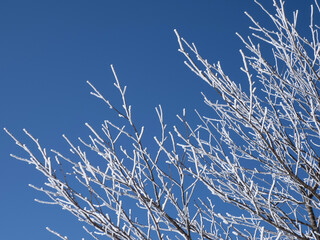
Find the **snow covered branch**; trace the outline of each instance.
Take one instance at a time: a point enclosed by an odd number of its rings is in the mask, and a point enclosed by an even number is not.
[[[201,57],[194,43],[190,44],[175,31],[178,40],[179,50],[186,58],[185,64],[214,90],[212,96],[203,95],[205,103],[211,110],[204,114],[196,111],[200,123],[195,128],[189,123],[185,110],[178,118],[183,126],[167,130],[161,106],[156,108],[161,133],[154,138],[153,150],[148,150],[145,145],[144,127],[138,128],[126,98],[126,87],[122,86],[112,65],[116,88],[122,101],[121,105],[117,106],[107,99],[89,82],[92,89],[92,95],[102,100],[120,119],[115,123],[106,119],[98,130],[87,124],[91,134],[86,140],[79,137],[80,147],[64,136],[72,154],[64,154],[54,149],[48,153],[30,133],[24,130],[39,151],[35,153],[6,129],[5,130],[18,146],[26,152],[27,157],[11,156],[31,164],[48,179],[43,187],[31,186],[46,194],[49,200],[39,202],[58,205],[67,210],[84,223],[86,232],[95,239],[197,239],[320,239],[320,95],[320,67],[320,43],[318,33],[319,27],[314,24],[314,7],[311,6],[310,29],[310,39],[297,30],[298,11],[293,13],[293,22],[288,21],[283,0],[274,0],[275,15],[271,13],[263,5],[255,1],[262,11],[273,22],[273,28],[267,29],[246,12],[252,23],[252,37],[244,38],[238,34],[246,49],[239,52],[243,63],[241,70],[248,84],[245,90],[225,73],[220,62],[213,64]],[[50,229],[48,230],[62,239],[68,239]],[[126,124],[119,125],[121,118]],[[220,206],[227,206],[228,211]],[[320,6],[315,2],[318,11]]]

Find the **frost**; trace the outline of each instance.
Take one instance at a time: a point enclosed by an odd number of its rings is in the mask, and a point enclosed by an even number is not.
[[[101,129],[94,129],[89,123],[85,124],[91,133],[86,140],[78,138],[80,147],[62,135],[71,150],[66,155],[54,150],[47,152],[38,139],[24,129],[24,133],[34,145],[33,147],[21,142],[5,128],[3,129],[24,152],[27,156],[11,156],[32,165],[47,178],[42,187],[30,186],[47,195],[49,201],[36,200],[41,203],[57,205],[73,214],[77,219],[91,228],[83,227],[93,239],[111,238],[128,240],[135,239],[252,239],[256,240],[303,239],[319,239],[320,177],[320,122],[319,71],[320,67],[318,27],[313,24],[313,6],[309,26],[310,38],[306,38],[297,31],[297,11],[290,17],[286,17],[284,2],[273,0],[276,14],[272,14],[258,2],[254,1],[273,24],[264,27],[246,12],[252,24],[253,37],[244,38],[237,33],[245,48],[239,52],[244,66],[234,82],[224,71],[221,62],[211,64],[199,54],[195,44],[190,44],[174,30],[178,40],[179,52],[185,56],[187,67],[211,88],[213,96],[202,95],[207,108],[203,114],[196,111],[197,123],[188,120],[195,117],[183,109],[175,126],[167,127],[161,106],[156,107],[158,134],[150,141],[148,129],[136,122],[132,116],[133,109],[126,99],[126,86],[122,86],[112,64],[111,69],[115,79],[114,85],[120,96],[121,104],[116,104],[105,98],[88,80],[93,96],[104,102],[119,120],[104,120]],[[51,233],[64,240],[68,238],[48,228]],[[246,86],[241,88],[240,82]]]

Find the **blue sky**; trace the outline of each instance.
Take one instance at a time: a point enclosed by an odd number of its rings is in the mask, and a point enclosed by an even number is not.
[[[88,122],[97,127],[105,119],[114,117],[107,107],[89,94],[90,89],[85,80],[91,81],[107,98],[119,102],[118,94],[113,86],[113,78],[109,65],[113,64],[123,85],[128,85],[128,100],[133,107],[134,117],[140,125],[145,125],[149,135],[160,133],[154,126],[156,122],[155,106],[162,105],[167,123],[170,125],[178,123],[175,115],[185,108],[194,117],[193,109],[206,110],[199,92],[213,94],[209,88],[203,83],[183,64],[184,58],[177,50],[178,46],[173,30],[176,28],[182,36],[190,42],[195,42],[202,56],[213,62],[220,60],[232,79],[238,83],[246,84],[246,79],[239,69],[241,65],[241,58],[238,50],[243,46],[235,34],[236,30],[244,36],[248,34],[249,19],[242,13],[246,10],[262,22],[265,18],[252,0],[193,0],[133,1],[125,0],[111,1],[107,0],[86,1],[2,0],[0,4],[0,106],[1,112],[0,125],[7,128],[23,141],[26,140],[21,128],[26,128],[47,147],[65,151],[69,149],[60,136],[64,133],[72,139],[89,134],[83,123]],[[57,239],[44,229],[49,226],[74,240],[86,235],[74,217],[54,206],[41,205],[33,201],[34,198],[45,199],[43,195],[26,186],[30,183],[38,185],[45,179],[30,166],[10,158],[9,153],[22,153],[2,130],[0,134],[0,148],[1,166],[0,171],[1,239]],[[299,7],[302,16],[308,16],[310,1],[294,0],[287,6],[290,11]],[[308,19],[300,16],[300,21],[306,23]],[[267,0],[266,6],[271,7],[271,1]]]

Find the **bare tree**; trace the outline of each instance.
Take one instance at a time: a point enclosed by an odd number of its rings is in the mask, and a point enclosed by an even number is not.
[[[294,12],[292,23],[286,17],[283,0],[273,0],[276,14],[272,14],[259,3],[255,1],[274,24],[272,30],[263,27],[247,13],[253,24],[252,30],[254,39],[240,37],[248,53],[241,52],[244,76],[248,79],[248,92],[244,90],[227,76],[219,63],[211,64],[200,56],[194,44],[189,44],[176,32],[180,52],[185,55],[188,67],[219,94],[214,100],[204,95],[204,102],[212,111],[205,116],[197,112],[200,122],[198,126],[193,127],[188,123],[185,111],[178,117],[183,127],[174,127],[173,132],[167,131],[161,107],[156,108],[162,134],[155,138],[154,150],[148,151],[144,144],[144,128],[138,129],[132,117],[131,109],[126,100],[126,87],[122,87],[113,68],[115,86],[121,94],[122,105],[119,109],[102,96],[94,86],[88,82],[93,90],[91,94],[100,99],[126,122],[124,127],[106,120],[98,132],[86,123],[92,134],[87,140],[79,139],[83,147],[76,146],[64,135],[73,156],[69,157],[52,149],[53,158],[49,156],[38,140],[25,130],[39,149],[39,153],[35,153],[4,129],[27,154],[28,158],[12,156],[35,166],[48,179],[44,187],[32,187],[46,194],[50,200],[42,203],[56,204],[69,211],[85,224],[84,229],[95,239],[316,239],[320,239],[319,223],[320,203],[320,103],[319,88],[320,44],[317,27],[313,22],[314,9],[311,5],[310,38],[303,37],[297,30],[298,11]],[[216,199],[222,200],[231,210],[213,208]],[[67,239],[56,232],[48,229],[62,239]],[[86,154],[84,148],[97,155]],[[319,5],[315,1],[316,9],[320,12]]]

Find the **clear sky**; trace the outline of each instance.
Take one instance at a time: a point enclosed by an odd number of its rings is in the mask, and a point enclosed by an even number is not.
[[[200,92],[205,92],[210,96],[210,90],[183,64],[184,58],[177,50],[178,46],[173,30],[176,28],[182,36],[190,42],[195,42],[201,54],[211,62],[221,61],[232,80],[246,85],[246,77],[240,72],[241,60],[238,50],[243,46],[235,34],[236,30],[245,37],[248,33],[249,19],[242,13],[246,10],[262,22],[265,18],[260,9],[250,0],[164,0],[160,1],[146,0],[103,0],[87,1],[79,0],[57,1],[37,0],[28,1],[20,0],[0,0],[0,112],[0,128],[6,127],[20,139],[26,141],[21,128],[26,128],[48,148],[53,148],[63,152],[69,149],[60,136],[64,133],[72,139],[82,136],[86,136],[89,132],[84,125],[86,121],[97,127],[107,118],[113,118],[107,107],[89,94],[90,89],[85,80],[90,80],[107,98],[119,102],[118,94],[113,86],[113,78],[109,65],[113,64],[123,85],[128,85],[128,100],[133,107],[134,117],[140,125],[145,125],[149,135],[159,134],[159,130],[154,127],[157,122],[154,107],[161,103],[163,107],[166,121],[171,125],[177,123],[175,115],[185,108],[193,117],[195,108],[205,111]],[[74,217],[55,206],[42,205],[33,201],[34,198],[47,199],[43,195],[28,187],[29,182],[39,186],[44,179],[38,172],[26,164],[10,158],[8,153],[22,153],[1,129],[0,136],[0,198],[1,214],[0,223],[0,239],[58,239],[44,229],[49,226],[72,239],[78,239],[86,235]],[[289,11],[299,8],[302,16],[309,16],[311,0],[290,0],[287,7]],[[269,8],[272,0],[262,0]],[[300,16],[300,21],[305,22],[309,19]]]

